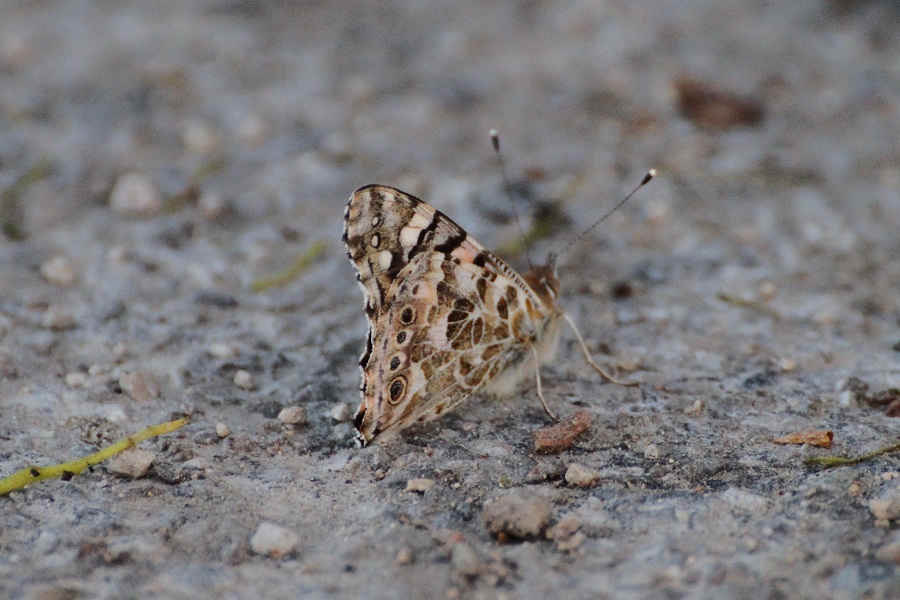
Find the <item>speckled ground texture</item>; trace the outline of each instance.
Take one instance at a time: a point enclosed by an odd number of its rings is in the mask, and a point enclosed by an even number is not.
[[[186,413],[193,419],[183,430],[142,444],[155,460],[146,476],[132,480],[102,465],[67,482],[50,480],[0,498],[0,596],[16,598],[900,598],[900,456],[826,472],[803,466],[808,455],[864,453],[896,440],[900,422],[863,400],[900,384],[900,9],[889,1],[488,2],[408,3],[200,1],[48,2],[6,0],[0,21],[0,183],[5,233],[0,242],[0,473],[79,457],[132,432]],[[576,319],[599,363],[643,385],[638,391],[605,384],[587,367],[569,336],[544,372],[544,393],[560,413],[590,412],[592,428],[558,456],[535,455],[532,433],[548,424],[529,381],[510,401],[473,400],[453,414],[382,446],[356,450],[347,413],[358,404],[358,359],[365,335],[363,300],[340,240],[342,211],[351,191],[367,183],[392,184],[431,201],[491,248],[512,248],[519,239],[486,134],[499,129],[524,222],[551,225],[531,249],[536,258],[561,248],[656,166],[659,177],[562,258],[563,306]],[[718,99],[700,101],[708,120],[681,106],[677,86],[686,79],[750,101],[752,114],[717,115]],[[539,530],[528,539],[498,539],[487,529],[493,501],[510,495],[510,519]],[[289,265],[317,243],[325,244],[307,271],[286,285],[255,293],[250,283]],[[809,429],[834,430],[833,449],[771,444],[772,437]],[[286,528],[281,558],[262,554],[251,540],[263,523]],[[278,412],[293,405],[307,409],[308,423],[286,424]],[[572,463],[588,470],[584,488],[564,477]],[[513,266],[525,267],[524,255],[506,253]]]

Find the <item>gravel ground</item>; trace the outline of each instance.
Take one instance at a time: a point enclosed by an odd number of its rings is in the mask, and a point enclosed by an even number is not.
[[[144,427],[187,413],[193,421],[178,432],[141,444],[142,451],[69,480],[42,482],[0,499],[0,597],[20,598],[577,598],[900,598],[900,457],[824,471],[803,466],[805,456],[866,452],[896,441],[900,355],[900,12],[891,1],[481,2],[409,3],[199,1],[46,2],[5,0],[0,37],[0,473],[74,458]],[[348,419],[355,408],[365,326],[362,299],[340,241],[342,212],[351,191],[367,183],[391,184],[426,198],[520,268],[516,231],[486,133],[499,128],[524,221],[542,226],[533,256],[559,250],[656,166],[660,177],[562,258],[563,303],[602,364],[643,385],[636,391],[602,383],[587,366],[569,337],[544,375],[545,395],[563,416],[586,411],[592,427],[559,455],[535,454],[533,432],[548,425],[530,382],[510,401],[473,400],[453,414],[383,445],[357,451]],[[323,243],[307,271],[286,285],[254,293],[250,283],[287,265]],[[769,442],[792,431],[832,429],[832,450]]]

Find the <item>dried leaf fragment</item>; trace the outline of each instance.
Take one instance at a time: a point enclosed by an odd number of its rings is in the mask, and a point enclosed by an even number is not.
[[[580,411],[573,414],[554,425],[534,431],[535,451],[539,453],[553,454],[562,452],[572,446],[577,437],[587,431],[591,425],[591,418],[589,413],[585,411]]]
[[[804,444],[827,448],[831,446],[835,433],[831,430],[809,430],[805,431],[794,432],[778,438],[773,438],[770,442],[778,444]]]

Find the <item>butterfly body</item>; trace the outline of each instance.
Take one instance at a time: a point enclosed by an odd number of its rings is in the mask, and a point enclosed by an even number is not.
[[[429,421],[448,413],[476,392],[506,397],[514,392],[521,379],[535,372],[536,364],[551,361],[558,345],[561,312],[554,303],[560,288],[554,259],[521,275],[477,242],[453,221],[423,201],[388,186],[369,185],[354,192],[344,214],[344,241],[364,292],[369,329],[366,348],[359,363],[363,372],[362,399],[355,420],[360,445],[390,437],[411,424]]]

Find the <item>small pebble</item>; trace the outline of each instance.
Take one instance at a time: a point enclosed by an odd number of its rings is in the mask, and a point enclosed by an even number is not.
[[[183,145],[190,151],[199,154],[204,154],[212,152],[218,149],[220,144],[217,136],[214,130],[206,124],[196,120],[192,120],[185,124],[180,132]]]
[[[797,363],[793,359],[787,358],[781,358],[778,363],[780,369],[785,372],[794,372],[797,368]]]
[[[131,448],[117,455],[110,460],[108,464],[108,470],[113,473],[120,475],[137,479],[146,475],[150,468],[156,457],[155,453],[150,451],[138,448]]]
[[[121,176],[115,184],[110,194],[110,205],[113,211],[124,216],[147,217],[160,213],[163,207],[163,198],[153,183],[143,173],[133,172]]]
[[[870,499],[869,506],[870,511],[877,520],[886,521],[890,521],[900,518],[900,489],[896,488],[892,488],[881,494],[878,498]]]
[[[344,403],[340,403],[331,408],[330,415],[333,420],[337,422],[344,422],[349,421],[353,414],[350,406]]]
[[[70,260],[66,257],[61,255],[57,255],[41,265],[40,270],[41,275],[49,282],[55,285],[66,287],[72,285],[76,279],[76,272]]]
[[[404,491],[407,492],[411,492],[424,493],[430,490],[435,484],[434,480],[426,478],[417,478],[408,480],[407,485]]]
[[[571,463],[568,468],[565,475],[565,479],[569,484],[584,488],[591,487],[597,484],[600,478],[600,473],[595,470],[576,463]]]
[[[562,519],[555,525],[547,531],[546,537],[555,541],[559,551],[570,551],[575,549],[579,546],[586,540],[586,536],[579,531],[581,524],[579,520],[571,516]]]
[[[412,552],[409,547],[403,546],[398,552],[395,558],[395,564],[399,566],[411,565],[414,561],[414,557]]]
[[[776,296],[777,292],[777,286],[773,282],[769,281],[765,281],[760,284],[758,291],[758,294],[761,300],[768,302],[772,300]]]
[[[213,221],[222,217],[228,212],[228,204],[220,193],[213,191],[204,191],[200,196],[197,202],[197,206],[200,213],[203,218],[209,221]]]
[[[298,536],[293,531],[272,523],[263,521],[258,527],[250,541],[251,548],[254,553],[275,558],[279,558],[291,552],[295,547],[299,540]]]
[[[875,551],[875,558],[880,561],[889,563],[900,564],[900,539],[895,538],[894,540],[883,545]]]
[[[110,423],[125,423],[127,420],[127,416],[123,408],[119,405],[108,405],[103,411],[103,418]]]
[[[565,476],[566,467],[561,461],[556,460],[552,461],[538,463],[525,475],[524,483],[531,484],[537,484],[552,479],[559,479]]]
[[[478,575],[481,569],[481,561],[476,553],[470,545],[464,542],[460,542],[453,545],[451,549],[450,557],[451,563],[458,574],[464,577],[474,577]]]
[[[68,308],[57,305],[51,305],[45,311],[42,318],[42,325],[47,328],[54,330],[64,330],[72,328],[76,325],[76,320],[74,315]]]
[[[87,380],[86,374],[82,372],[77,371],[66,374],[65,378],[66,384],[70,387],[83,387]]]
[[[230,428],[225,424],[220,422],[215,425],[215,431],[219,438],[225,438],[229,436],[231,432]]]
[[[233,358],[239,355],[239,351],[236,345],[222,342],[213,342],[207,346],[207,353],[216,358]]]
[[[235,374],[233,380],[234,385],[242,389],[248,390],[253,388],[253,383],[251,374],[245,370],[238,370]]]
[[[148,402],[159,397],[161,393],[160,388],[155,379],[151,374],[145,371],[137,371],[132,373],[122,373],[119,378],[118,382],[124,393],[137,402]]]
[[[623,358],[617,361],[617,368],[621,371],[631,373],[639,369],[641,364],[641,363],[639,358],[632,357],[628,358]]]
[[[287,424],[302,425],[308,423],[308,416],[306,408],[304,407],[294,405],[283,408],[279,413],[277,419],[283,423]]]
[[[548,501],[541,496],[528,490],[519,489],[511,493],[485,505],[482,511],[482,518],[485,526],[490,533],[496,536],[507,536],[520,539],[537,537],[546,529],[550,518],[550,507]]]
[[[652,460],[654,461],[660,459],[660,451],[658,447],[654,444],[648,444],[644,450],[644,457],[648,460]]]
[[[691,406],[685,409],[684,413],[688,415],[696,415],[702,412],[704,407],[704,403],[702,399],[695,399]]]

